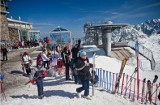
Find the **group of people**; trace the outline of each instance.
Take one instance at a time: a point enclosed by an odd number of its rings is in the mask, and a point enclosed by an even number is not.
[[[68,44],[60,51],[57,50],[57,46],[56,49],[52,51],[48,51],[44,48],[42,52],[37,57],[37,70],[34,74],[33,78],[36,82],[38,91],[38,95],[40,99],[42,99],[44,95],[43,94],[43,78],[45,77],[46,73],[44,73],[45,69],[47,70],[52,66],[51,63],[52,63],[54,59],[62,59],[63,64],[65,67],[65,79],[68,81],[72,80],[74,78],[75,83],[81,83],[82,85],[82,86],[76,89],[77,94],[80,98],[80,94],[84,89],[84,97],[88,97],[89,93],[89,83],[92,77],[91,78],[90,67],[91,69],[94,65],[90,63],[87,57],[87,53],[84,51],[79,51],[80,49],[80,39],[76,45],[70,50],[70,45]],[[23,67],[27,68],[30,63],[31,60],[30,57],[27,57],[29,55],[25,53],[23,54],[27,56],[23,56],[24,65],[26,65]],[[28,76],[31,71],[30,69],[26,70]],[[73,78],[70,77],[70,69],[72,72],[72,76]],[[31,83],[34,83],[34,81],[31,81]],[[44,70],[43,68],[44,67]]]
[[[39,46],[40,40],[29,40],[31,41],[27,40],[29,41],[24,41],[14,42],[12,45],[12,49],[18,49],[19,47],[22,48],[29,48]]]

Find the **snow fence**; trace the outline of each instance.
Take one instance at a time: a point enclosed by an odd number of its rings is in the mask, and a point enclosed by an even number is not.
[[[128,75],[124,73],[123,74],[120,81],[119,86],[117,93],[118,94],[123,97],[126,98],[131,99],[129,100],[134,101],[136,100],[141,103],[147,103],[145,102],[157,104],[158,102],[158,91],[157,91],[159,87],[159,85],[155,83],[153,83],[151,84],[152,88],[151,89],[152,93],[151,97],[149,97],[149,95],[147,87],[147,82],[143,82],[143,80],[139,80],[139,95],[137,92],[137,79],[134,77]],[[118,73],[114,73],[109,71],[104,70],[100,68],[96,68],[96,74],[98,75],[99,79],[97,86],[100,87],[101,87],[105,90],[111,93],[114,91],[117,78],[118,78]],[[150,101],[149,98],[151,99]]]

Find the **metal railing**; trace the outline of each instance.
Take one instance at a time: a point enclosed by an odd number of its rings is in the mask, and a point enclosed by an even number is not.
[[[149,49],[140,44],[139,45],[139,54],[140,54],[148,60],[149,60],[151,65],[151,69],[154,70],[156,65],[156,64],[152,51]],[[133,49],[133,50],[137,50],[135,48],[136,42],[132,41],[128,41],[130,42],[115,42],[111,45],[114,47],[129,47]]]
[[[156,65],[156,63],[154,59],[152,51],[149,49],[140,44],[139,45],[139,53],[143,56],[150,61],[151,65],[151,69],[154,70]],[[135,50],[135,46],[136,42],[132,41],[129,41],[128,43],[129,44],[127,45]]]

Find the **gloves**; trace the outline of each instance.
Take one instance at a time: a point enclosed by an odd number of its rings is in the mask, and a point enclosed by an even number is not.
[[[31,82],[32,84],[36,81],[34,80],[30,80],[30,84]]]
[[[47,72],[45,71],[43,71],[42,74],[44,76],[46,76]]]
[[[85,66],[89,66],[89,63],[86,61],[83,62],[87,65]]]

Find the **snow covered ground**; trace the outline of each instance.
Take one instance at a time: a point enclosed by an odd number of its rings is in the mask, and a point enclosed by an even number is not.
[[[95,91],[95,96],[90,98],[92,98],[92,100],[88,100],[83,98],[79,98],[81,99],[75,97],[76,89],[78,87],[80,87],[80,85],[76,84],[75,85],[73,81],[65,81],[65,80],[64,76],[60,76],[56,78],[54,77],[46,77],[44,80],[44,93],[45,97],[42,100],[37,98],[37,87],[34,83],[34,85],[31,84],[27,85],[22,85],[16,88],[6,91],[7,101],[1,101],[1,104],[4,105],[109,105],[107,104],[116,105],[133,105],[138,104],[136,105],[140,104],[136,102],[132,102],[129,100],[125,99],[122,97],[108,93],[102,89],[97,87]],[[90,97],[92,94],[91,95],[92,91],[90,86],[90,88]],[[101,63],[107,64],[107,62],[103,62]],[[104,57],[103,56],[98,59],[103,58],[104,60]],[[33,64],[35,65],[35,60]],[[34,51],[33,53],[35,53]],[[108,60],[107,58],[106,60]],[[98,67],[98,64],[97,65]]]
[[[83,98],[76,98],[74,94],[75,94],[75,89],[78,87],[80,87],[80,85],[73,84],[73,82],[71,81],[65,81],[65,79],[63,77],[58,79],[54,79],[53,77],[46,77],[44,80],[44,93],[45,97],[42,100],[37,98],[37,89],[36,85],[32,85],[22,86],[15,89],[13,89],[8,92],[7,93],[7,102],[3,101],[2,100],[2,105],[109,105],[107,104],[116,105],[134,105],[139,103],[130,102],[129,100],[124,99],[124,98],[119,96],[113,95],[102,90],[97,88],[95,91],[95,95],[96,96],[92,97],[92,100],[88,100]],[[90,90],[90,95],[91,93],[91,88]]]

